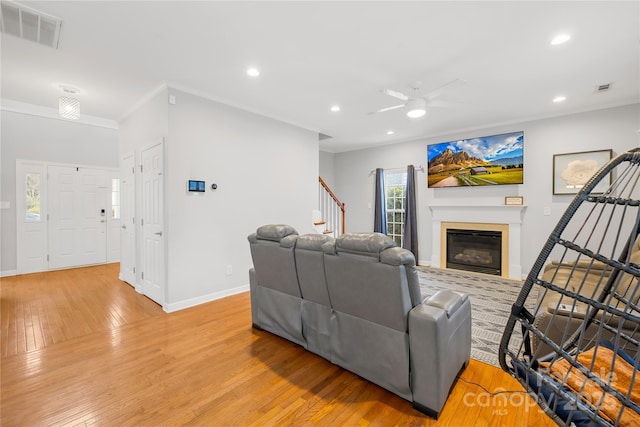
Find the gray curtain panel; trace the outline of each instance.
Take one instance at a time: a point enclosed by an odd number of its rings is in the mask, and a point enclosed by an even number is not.
[[[375,198],[374,221],[374,232],[379,232],[387,235],[386,216],[386,205],[385,196],[384,175],[384,171],[381,167],[376,169],[375,188]]]
[[[405,218],[403,242],[403,247],[413,253],[416,261],[416,266],[418,263],[418,248],[417,225],[417,218],[415,180],[415,169],[413,165],[408,165],[407,170],[406,201],[405,199]]]

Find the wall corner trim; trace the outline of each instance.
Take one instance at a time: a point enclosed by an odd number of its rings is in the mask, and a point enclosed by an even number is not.
[[[249,283],[238,287],[227,289],[193,298],[180,301],[175,303],[165,304],[163,306],[163,310],[168,313],[177,311],[226,297],[244,292],[249,291]]]

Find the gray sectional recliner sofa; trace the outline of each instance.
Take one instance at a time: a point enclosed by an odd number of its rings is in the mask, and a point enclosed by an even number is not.
[[[285,225],[264,225],[248,237],[254,266],[250,271],[251,310],[253,326],[270,332],[296,343],[338,365],[412,402],[415,409],[437,418],[459,373],[469,362],[471,341],[471,310],[468,296],[447,290],[440,291],[423,301],[415,268],[415,258],[410,251],[396,247],[392,239],[380,233],[362,233],[345,234],[336,239],[322,234],[299,235],[292,227]]]

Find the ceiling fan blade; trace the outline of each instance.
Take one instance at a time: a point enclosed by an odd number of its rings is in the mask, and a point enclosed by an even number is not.
[[[458,102],[435,99],[436,100],[429,100],[428,102],[428,106],[431,107],[437,107],[452,108],[465,106],[469,105],[466,103]]]
[[[429,92],[425,93],[422,97],[428,100],[431,100],[441,95],[445,90],[449,90],[462,85],[466,84],[466,81],[462,79],[457,78]]]
[[[392,106],[383,108],[376,111],[370,112],[367,114],[375,114],[389,111],[404,107],[407,105],[405,104],[400,104],[398,105]]]
[[[390,89],[385,89],[381,92],[387,95],[391,96],[404,101],[408,101],[409,97],[400,92],[395,91]]]

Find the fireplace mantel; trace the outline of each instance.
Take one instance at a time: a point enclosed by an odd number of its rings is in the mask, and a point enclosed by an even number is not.
[[[456,222],[490,224],[504,224],[508,226],[508,278],[522,280],[521,253],[521,230],[522,216],[527,206],[463,204],[456,204],[440,205],[436,204],[429,207],[432,213],[432,254],[431,265],[435,267],[441,266],[441,241],[440,241],[442,222]]]

